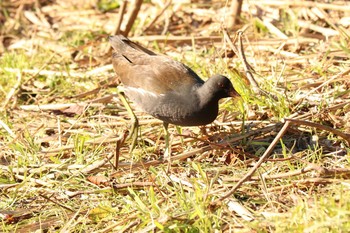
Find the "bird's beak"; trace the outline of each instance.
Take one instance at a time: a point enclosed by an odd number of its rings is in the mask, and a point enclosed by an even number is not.
[[[229,94],[229,96],[233,98],[238,97],[240,96],[238,92],[233,88],[232,87],[232,91],[231,89],[228,94]]]

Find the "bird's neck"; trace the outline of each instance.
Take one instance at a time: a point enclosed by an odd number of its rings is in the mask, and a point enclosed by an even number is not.
[[[210,87],[211,86],[205,85],[201,85],[197,90],[197,92],[199,100],[199,104],[201,108],[206,107],[209,105],[212,106],[217,106],[218,104],[219,98],[217,98]]]

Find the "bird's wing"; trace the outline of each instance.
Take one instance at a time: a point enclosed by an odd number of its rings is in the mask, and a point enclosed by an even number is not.
[[[203,82],[190,68],[179,62],[162,55],[158,55],[134,43],[127,39],[126,40],[118,38],[111,42],[115,52],[113,55],[113,62],[114,70],[120,78],[123,84],[127,86],[156,94],[164,94],[168,92],[180,90],[185,87],[192,87],[193,85],[202,84]]]

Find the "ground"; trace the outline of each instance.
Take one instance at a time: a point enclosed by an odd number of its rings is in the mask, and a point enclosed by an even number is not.
[[[120,20],[124,2],[111,0],[67,1],[0,1],[0,217],[3,232],[149,232],[348,232],[350,213],[350,80],[350,3],[346,1],[244,1],[239,18],[235,24],[229,23],[232,10],[230,1],[144,1],[135,19],[128,17],[137,7],[130,3],[126,4],[124,17]],[[107,36],[128,31],[128,23],[131,27],[127,37],[160,54],[164,54],[189,66],[204,80],[217,73],[228,76],[242,97],[223,100],[220,105],[220,115],[213,123],[203,127],[177,127],[170,124],[172,162],[169,171],[167,160],[164,156],[165,144],[162,122],[148,115],[130,103],[140,123],[136,147],[131,152],[132,140],[129,136],[132,121],[118,94],[121,85],[111,66],[111,49]]]

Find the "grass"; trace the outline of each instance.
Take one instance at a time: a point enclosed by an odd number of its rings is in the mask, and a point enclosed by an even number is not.
[[[226,44],[211,39],[222,33],[214,26],[220,23],[220,15],[212,13],[210,6],[203,5],[193,18],[187,11],[191,6],[185,5],[172,13],[173,6],[146,33],[157,36],[163,29],[165,16],[170,18],[169,33],[162,41],[140,41],[155,51],[159,51],[185,63],[205,79],[216,73],[228,75],[242,98],[222,101],[217,121],[205,127],[205,132],[197,127],[180,127],[170,126],[173,160],[170,173],[166,173],[167,163],[161,163],[164,151],[164,136],[161,122],[135,109],[141,125],[137,145],[133,154],[129,153],[131,140],[127,139],[119,150],[118,144],[130,127],[130,119],[119,99],[101,101],[102,98],[116,93],[114,76],[104,34],[110,34],[117,11],[107,1],[103,6],[103,12],[89,6],[67,5],[63,8],[53,2],[38,8],[34,5],[24,9],[42,13],[56,28],[46,28],[27,20],[22,12],[15,18],[17,6],[9,4],[2,15],[6,23],[0,26],[1,37],[11,38],[7,43],[12,45],[23,39],[23,46],[18,48],[7,47],[0,54],[0,193],[0,216],[2,232],[30,232],[34,231],[57,232],[135,232],[348,232],[350,212],[349,171],[350,150],[347,141],[325,128],[321,129],[297,124],[291,126],[268,158],[248,180],[232,195],[215,206],[211,205],[237,184],[265,152],[281,127],[281,120],[287,117],[315,123],[349,133],[349,93],[348,89],[349,27],[330,23],[348,15],[347,11],[327,10],[325,20],[306,19],[300,12],[310,12],[310,8],[293,5],[280,9],[276,6],[264,6],[261,17],[257,19],[252,8],[244,8],[242,15],[244,24],[252,23],[245,33],[243,43],[248,62],[256,71],[254,75],[262,89],[277,99],[255,94],[246,82],[241,60],[237,56],[225,57],[230,49]],[[300,26],[298,19],[307,21],[311,24],[340,32],[338,36],[327,36],[327,29],[320,32]],[[140,17],[151,18],[159,7],[145,1]],[[190,39],[185,44],[169,39],[180,31]],[[271,30],[280,30],[290,39],[297,37],[297,42],[289,42]],[[276,29],[270,28],[263,22],[274,16]],[[120,154],[118,170],[114,170],[114,156],[118,150]],[[170,12],[176,18],[183,16],[183,25],[171,21]],[[203,42],[191,36],[204,36],[211,38]],[[80,14],[79,22],[68,9]],[[137,30],[143,30],[142,20],[138,20]],[[12,28],[19,23],[23,26],[23,31]],[[226,6],[216,2],[215,7]],[[79,23],[79,30],[74,29]]]

